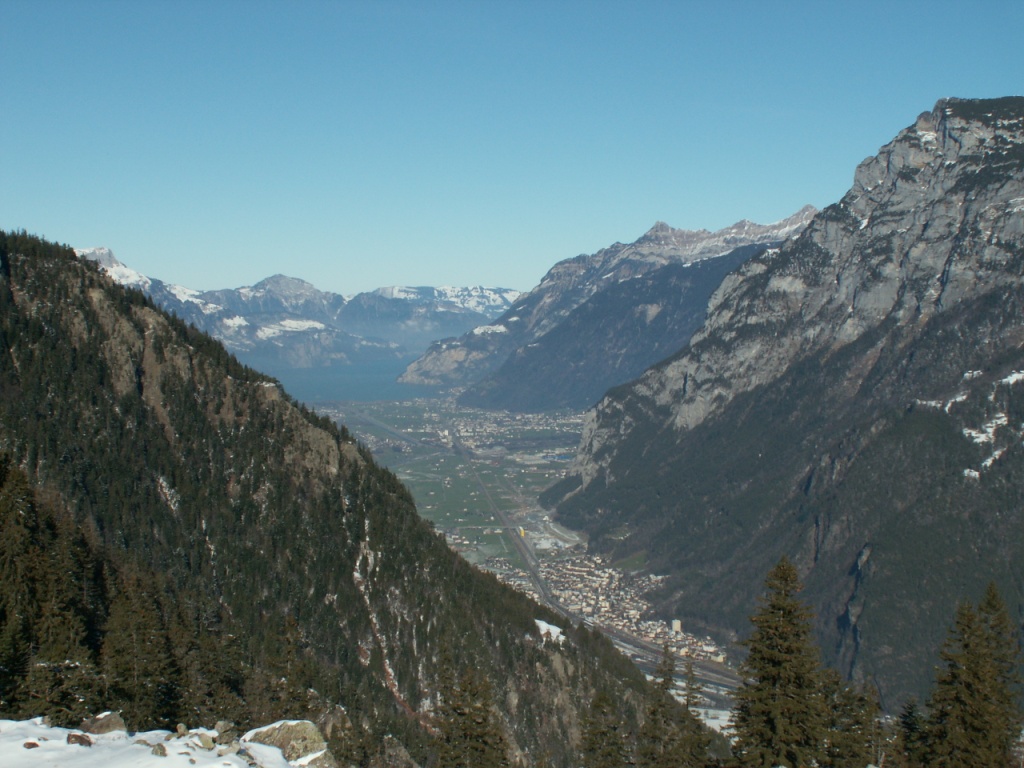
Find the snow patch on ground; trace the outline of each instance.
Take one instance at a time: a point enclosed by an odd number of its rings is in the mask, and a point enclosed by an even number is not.
[[[963,434],[977,444],[981,444],[994,442],[996,430],[1000,427],[1008,424],[1008,419],[1005,414],[999,413],[978,430],[972,429],[967,427],[963,428]]]
[[[292,319],[287,319],[280,322],[261,327],[257,330],[256,335],[258,339],[263,340],[271,339],[286,333],[300,332],[314,330],[322,330],[326,328],[324,324],[317,321]]]
[[[1011,386],[1024,381],[1024,371],[1015,371],[1000,380],[1000,384],[1010,385]]]
[[[542,638],[551,640],[559,644],[564,643],[564,637],[563,630],[556,626],[550,624],[539,619],[534,619]]]
[[[720,733],[725,732],[729,729],[730,725],[731,712],[729,710],[698,708],[696,711],[698,716],[707,726]]]
[[[131,768],[248,768],[249,763],[239,754],[217,754],[224,748],[205,749],[200,745],[199,731],[193,731],[179,738],[164,730],[131,733],[116,731],[106,734],[88,735],[91,746],[68,743],[68,736],[82,731],[45,725],[42,718],[24,721],[0,720],[0,765],[7,768]],[[278,748],[246,743],[246,750],[262,768],[292,768]],[[167,756],[154,755],[153,749],[161,744]]]

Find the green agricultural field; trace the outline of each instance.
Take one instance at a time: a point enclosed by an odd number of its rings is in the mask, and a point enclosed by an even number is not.
[[[458,408],[449,400],[417,400],[402,402],[334,403],[319,408],[323,413],[342,422],[411,489],[421,515],[434,523],[467,558],[484,566],[495,557],[515,567],[523,567],[522,557],[511,537],[520,537],[520,528],[530,529],[531,521],[538,513],[537,496],[561,476],[578,442],[581,425],[580,414],[526,415]]]

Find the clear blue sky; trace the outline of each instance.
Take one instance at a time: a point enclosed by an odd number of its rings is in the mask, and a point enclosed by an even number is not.
[[[849,188],[856,166],[943,96],[988,97],[1024,94],[1024,2],[684,2],[529,0],[330,2],[241,2],[0,0],[0,229],[21,229],[78,247],[108,245],[122,261],[151,276],[197,288],[237,287],[281,271],[345,295],[385,285],[483,284],[528,290],[556,261],[641,236],[657,219],[682,228],[719,228],[742,218],[773,222],[810,203],[822,208]]]

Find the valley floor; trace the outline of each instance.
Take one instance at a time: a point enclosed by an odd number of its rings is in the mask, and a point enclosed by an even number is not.
[[[582,413],[517,414],[464,408],[447,399],[417,399],[400,401],[322,403],[316,410],[344,424],[412,490],[419,512],[445,534],[449,544],[470,561],[496,574],[499,578],[574,619],[598,627],[649,674],[655,668],[666,643],[678,657],[693,659],[711,701],[728,707],[729,692],[739,683],[722,650],[709,638],[689,634],[677,622],[653,617],[646,595],[660,584],[661,577],[646,572],[642,560],[614,564],[587,553],[585,538],[557,524],[536,502],[541,491],[563,476],[575,452],[582,427]]]

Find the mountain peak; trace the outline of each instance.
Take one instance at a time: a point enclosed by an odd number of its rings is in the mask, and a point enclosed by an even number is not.
[[[132,287],[147,291],[151,288],[152,282],[150,278],[128,267],[118,260],[111,249],[104,247],[95,247],[83,249],[73,249],[77,257],[97,263],[116,282],[126,286]]]
[[[278,273],[262,280],[252,287],[253,292],[263,291],[288,295],[309,295],[322,293],[314,285],[302,279],[288,276]]]
[[[800,231],[817,214],[817,209],[810,205],[806,205],[790,217],[770,224],[761,224],[745,219],[713,232],[706,229],[692,230],[674,228],[659,220],[640,238],[630,246],[640,253],[651,255],[656,252],[662,252],[666,256],[686,263],[724,254],[739,246],[757,242],[781,241]]]

